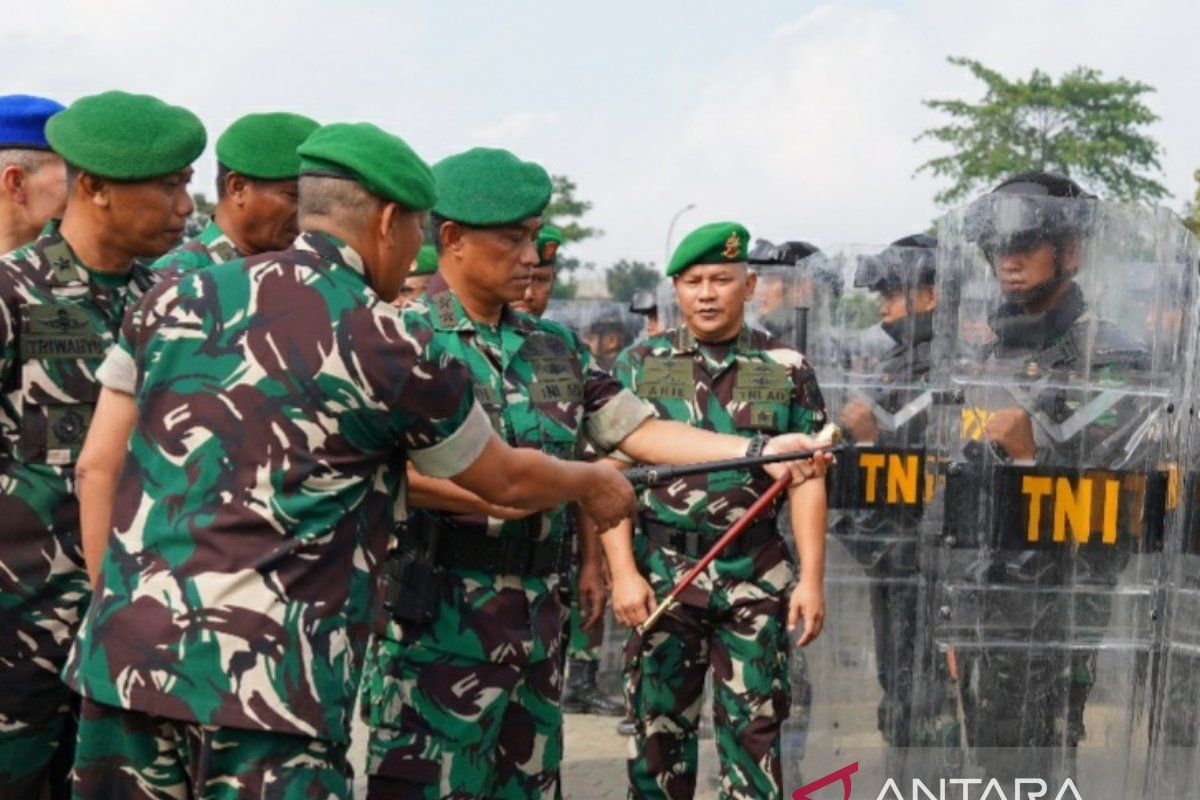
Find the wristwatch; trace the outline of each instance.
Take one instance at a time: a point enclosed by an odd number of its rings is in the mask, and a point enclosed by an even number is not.
[[[756,434],[750,440],[745,453],[745,457],[750,458],[756,458],[762,456],[765,448],[770,439],[769,435],[761,434]],[[751,467],[751,470],[760,475],[767,475],[761,465]]]

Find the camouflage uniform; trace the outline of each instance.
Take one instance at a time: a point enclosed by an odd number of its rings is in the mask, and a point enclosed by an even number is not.
[[[243,255],[232,241],[219,227],[212,219],[195,239],[184,243],[155,261],[150,265],[153,270],[162,272],[169,271],[177,275],[187,274],[193,271],[243,257]]]
[[[36,797],[49,769],[51,783],[63,790],[74,740],[76,702],[58,676],[90,593],[82,556],[73,469],[100,389],[94,373],[113,343],[125,309],[152,284],[152,275],[141,266],[122,276],[87,271],[60,234],[57,222],[49,223],[38,239],[0,260],[0,515],[5,531],[0,543],[0,770],[0,796]]]
[[[563,628],[566,619],[561,572],[571,545],[566,539],[568,506],[562,506],[515,522],[430,511],[406,533],[420,547],[435,529],[440,542],[474,549],[497,537],[518,547],[533,540],[560,555],[554,572],[542,576],[448,567],[438,589],[438,607],[430,623],[402,623],[381,616],[364,691],[363,708],[371,727],[368,768],[373,797],[547,797],[557,795],[562,747],[560,700]],[[440,273],[433,278],[423,299],[428,308],[406,308],[405,318],[410,330],[426,335],[470,368],[476,395],[498,433],[513,446],[536,448],[558,458],[574,459],[585,435],[606,453],[651,415],[651,410],[594,366],[587,350],[564,327],[504,308],[498,326],[473,322]]]
[[[600,650],[603,640],[604,626],[603,621],[589,630],[583,630],[583,615],[579,601],[578,590],[579,563],[572,563],[569,576],[568,590],[570,594],[569,616],[566,626],[567,641],[565,654],[567,659],[587,663],[598,663],[600,659]]]
[[[229,796],[259,797],[254,777],[292,759],[324,769],[278,772],[268,792],[292,798],[321,780],[332,788],[310,796],[349,796],[345,748],[368,633],[373,574],[386,549],[394,518],[404,518],[403,480],[406,455],[428,475],[454,475],[477,456],[491,434],[483,411],[474,407],[465,370],[439,357],[427,331],[405,330],[398,313],[367,287],[361,257],[331,235],[307,232],[288,251],[232,261],[159,285],[130,314],[100,376],[106,387],[136,395],[140,412],[114,502],[113,533],[97,589],[64,673],[70,685],[86,698],[76,763],[78,796],[105,797],[136,782],[142,797],[173,796],[157,786],[182,770],[194,781],[227,779]],[[236,746],[238,776],[218,773],[222,750]],[[130,733],[123,741],[105,735],[118,725]]]
[[[717,559],[680,598],[678,609],[664,618],[637,651],[627,650],[627,698],[639,722],[629,761],[630,797],[691,798],[695,788],[698,720],[705,677],[711,664],[714,684],[714,712],[723,797],[780,798],[779,732],[790,706],[786,625],[787,589],[794,576],[792,561],[770,519],[763,521],[770,537],[756,548],[739,550]],[[613,367],[616,378],[654,405],[657,415],[721,433],[814,433],[826,423],[824,403],[813,372],[801,355],[763,332],[743,327],[735,342],[723,345],[699,344],[685,328],[667,331],[627,350]],[[647,534],[654,528],[694,534],[696,553],[702,553],[772,484],[769,477],[744,471],[725,471],[680,479],[644,493],[634,554],[660,603],[695,559]]]

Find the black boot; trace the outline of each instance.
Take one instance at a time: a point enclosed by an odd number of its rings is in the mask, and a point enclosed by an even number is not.
[[[562,705],[564,713],[574,713],[593,714],[605,716],[624,716],[624,704],[619,700],[609,697],[602,693],[597,684],[598,662],[587,662],[571,659],[568,662],[567,674],[562,699]]]

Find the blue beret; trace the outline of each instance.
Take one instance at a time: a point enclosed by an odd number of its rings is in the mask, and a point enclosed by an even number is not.
[[[65,107],[59,103],[47,98],[19,94],[0,96],[0,149],[18,148],[51,150],[44,133],[45,124],[48,118]]]

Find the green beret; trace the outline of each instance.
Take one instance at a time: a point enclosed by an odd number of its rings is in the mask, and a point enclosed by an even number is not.
[[[556,228],[544,224],[540,229],[537,239],[537,249],[539,260],[539,266],[553,266],[556,261],[557,251],[563,240],[561,232]]]
[[[416,276],[429,275],[435,273],[439,267],[438,255],[434,246],[428,244],[421,247],[415,261],[415,266],[411,269],[409,274]]]
[[[46,137],[55,151],[73,167],[104,178],[126,181],[144,180],[176,172],[188,166],[200,156],[206,146],[206,132],[200,119],[189,110],[168,104],[152,96],[110,91],[104,93],[83,97],[49,119],[45,128]]]
[[[223,132],[216,142],[217,161],[228,169],[251,178],[263,180],[287,180],[296,178],[300,170],[300,159],[296,150],[319,126],[317,122],[305,116],[286,112],[248,114],[238,119]]]
[[[433,170],[437,183],[439,199],[433,211],[441,217],[467,225],[481,227],[507,225],[540,215],[549,202],[552,190],[550,175],[540,166],[530,162],[523,162],[505,149],[475,148],[446,158],[434,165]]]
[[[746,262],[748,253],[749,233],[745,227],[735,222],[717,222],[704,225],[688,234],[677,247],[667,267],[666,276],[673,277],[696,264],[717,264]]]
[[[369,123],[335,123],[318,128],[297,148],[300,159],[300,174],[348,178],[356,181],[372,193],[386,200],[395,202],[410,210],[427,210],[433,206],[437,198],[433,176],[429,166],[401,139]]]

